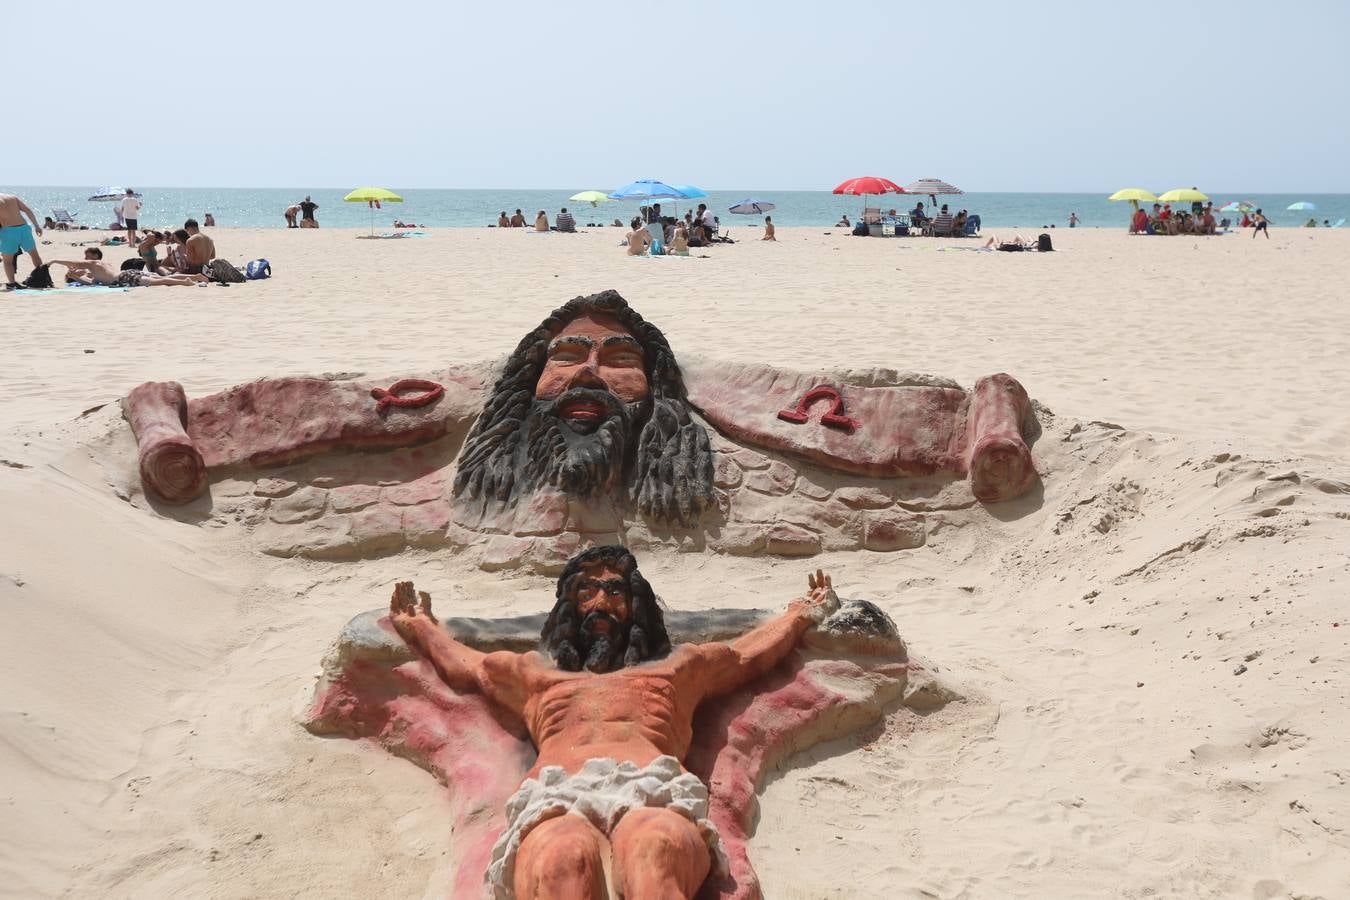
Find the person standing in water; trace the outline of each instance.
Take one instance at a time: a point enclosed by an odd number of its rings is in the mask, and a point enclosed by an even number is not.
[[[1076,212],[1071,212],[1068,222],[1070,228],[1075,228],[1080,220],[1078,216],[1077,218]]]

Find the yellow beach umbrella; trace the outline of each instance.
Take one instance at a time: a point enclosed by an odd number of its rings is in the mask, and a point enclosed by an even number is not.
[[[347,202],[367,202],[371,212],[371,234],[373,237],[373,211],[385,202],[404,202],[402,197],[386,189],[375,187],[358,187],[342,198]]]
[[[1153,193],[1143,189],[1135,188],[1126,188],[1117,191],[1108,198],[1109,201],[1117,201],[1126,200],[1130,201],[1133,209],[1137,210],[1139,202],[1154,202],[1158,199]]]
[[[1194,188],[1187,189],[1173,189],[1161,195],[1158,200],[1165,203],[1184,203],[1205,202],[1210,200],[1209,196]]]
[[[588,190],[576,194],[568,198],[569,201],[580,202],[589,202],[592,207],[596,207],[599,202],[612,202],[612,199],[606,192],[593,190]]]

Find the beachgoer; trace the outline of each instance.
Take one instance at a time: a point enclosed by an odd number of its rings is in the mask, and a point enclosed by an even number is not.
[[[1193,200],[1191,206],[1191,212],[1192,216],[1199,216],[1203,214],[1203,202],[1198,200]],[[1193,186],[1191,190],[1196,191],[1198,190]]]
[[[211,238],[201,233],[197,221],[189,218],[184,224],[184,230],[188,233],[189,237],[186,243],[188,266],[184,271],[188,274],[196,274],[201,273],[206,265],[216,257],[216,249]]]
[[[852,224],[846,214],[841,216],[841,220],[837,223],[835,227],[851,228]]]
[[[38,225],[35,214],[18,196],[0,192],[0,254],[3,258],[3,267],[5,278],[5,290],[15,290],[18,286],[16,279],[18,253],[27,253],[34,268],[43,265],[34,234],[40,237],[44,229]],[[31,222],[31,226],[22,219],[26,215]]]
[[[1129,230],[1129,234],[1143,234],[1147,233],[1149,222],[1149,218],[1147,212],[1142,208],[1137,208],[1131,219]]]
[[[173,232],[169,235],[171,239],[164,263],[159,269],[159,273],[165,275],[181,273],[185,273],[189,266],[187,251],[187,242],[190,236],[186,230],[180,229]]]
[[[50,265],[64,265],[67,269],[66,281],[90,285],[119,286],[125,287],[142,286],[188,286],[205,283],[208,279],[202,275],[175,275],[165,276],[133,270],[115,271],[102,260],[102,253],[97,247],[85,249],[83,261],[55,260]]]
[[[1076,226],[1080,220],[1078,216],[1077,218],[1076,212],[1071,212],[1069,219],[1069,227],[1072,228],[1076,227]]]
[[[1264,215],[1262,209],[1258,208],[1252,216],[1252,222],[1254,227],[1253,234],[1253,240],[1259,232],[1265,232],[1267,239],[1269,239],[1268,224],[1268,219]]]
[[[1216,221],[1212,209],[1212,205],[1207,205],[1204,210],[1200,225],[1200,233],[1210,235],[1216,234]]]
[[[643,220],[645,224],[650,224],[654,222],[658,223],[662,222],[663,218],[660,203],[656,203],[648,207],[644,207],[645,215]]]
[[[651,235],[643,225],[640,217],[634,217],[631,222],[631,231],[626,235],[627,255],[640,256],[646,253],[651,244]]]
[[[1330,227],[1330,223],[1329,219],[1324,219],[1323,224],[1322,222],[1323,227]]]
[[[776,241],[775,229],[770,216],[765,216],[764,223],[764,235],[762,238],[763,241]]]
[[[953,220],[946,204],[943,204],[937,216],[932,219],[932,233],[935,235],[940,233],[946,235],[952,234],[952,224]]]
[[[138,217],[143,203],[136,197],[132,188],[127,188],[124,197],[119,206],[125,230],[129,240],[133,239],[138,227]]]
[[[612,223],[611,227],[623,227],[623,224],[620,218],[615,218]]]
[[[675,226],[673,235],[670,244],[670,254],[678,256],[689,256],[688,230],[682,221]]]
[[[718,230],[718,223],[717,219],[711,210],[707,208],[706,204],[700,203],[697,208],[696,216],[706,234],[706,240],[710,242],[716,234]]]
[[[534,227],[536,232],[547,232],[550,230],[547,216],[544,210],[539,210],[535,220]]]
[[[963,209],[954,217],[952,224],[952,236],[964,236],[965,231],[968,218],[968,211]]]
[[[1166,221],[1171,218],[1173,213],[1169,203],[1163,205],[1162,209],[1159,215],[1162,220]]]
[[[214,227],[216,224],[214,217],[209,211],[204,215],[203,227]]]
[[[929,220],[924,210],[924,205],[920,200],[910,212],[911,221],[916,226],[922,226]]]
[[[299,204],[293,204],[286,208],[284,215],[288,228],[298,228],[297,220],[300,210]]]
[[[148,230],[137,245],[138,256],[144,261],[144,270],[151,273],[157,273],[159,269],[157,246],[164,241],[164,236],[160,231]]]
[[[507,228],[511,227],[511,222],[504,211],[499,212],[499,218],[497,222],[497,227],[502,228]]]
[[[1313,228],[1318,227],[1314,217],[1310,217],[1303,227],[1308,228]]]
[[[318,203],[314,203],[308,194],[303,201],[299,204],[302,216],[299,228],[318,228],[319,226],[314,214],[319,207]]]
[[[57,223],[48,215],[44,220],[42,228],[46,230],[57,230],[58,228]]]
[[[1014,251],[1025,251],[1030,250],[1036,247],[1036,243],[1031,241],[1022,239],[1020,235],[1015,235],[1011,241],[1001,241],[995,236],[991,236],[984,245],[984,249],[989,250]]]
[[[567,208],[562,208],[555,221],[556,230],[560,232],[575,232],[576,230],[574,217],[568,212]]]

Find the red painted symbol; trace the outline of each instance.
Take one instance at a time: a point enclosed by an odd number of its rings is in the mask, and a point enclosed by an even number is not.
[[[430,405],[444,395],[443,385],[424,379],[409,378],[400,380],[387,389],[375,388],[371,390],[371,395],[378,400],[377,411],[383,413],[389,405],[401,408],[414,408]],[[409,391],[421,391],[422,393],[403,396],[399,394]]]
[[[809,421],[808,411],[813,402],[822,399],[832,400],[832,408],[819,419],[823,425],[851,432],[861,424],[855,419],[844,415],[844,402],[839,390],[829,386],[818,386],[808,391],[798,402],[795,408],[780,410],[777,415],[779,419],[798,424],[803,424]]]

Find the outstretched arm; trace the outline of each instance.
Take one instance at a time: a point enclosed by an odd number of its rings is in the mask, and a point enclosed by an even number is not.
[[[730,644],[710,644],[699,647],[703,665],[698,667],[703,696],[714,696],[731,691],[771,670],[793,650],[804,633],[838,608],[838,598],[833,589],[831,578],[818,569],[815,574],[808,574],[809,596],[791,602],[783,614],[749,632]]]
[[[440,626],[431,609],[430,595],[425,592],[416,592],[411,581],[396,583],[391,599],[390,621],[409,646],[429,660],[446,683],[455,690],[480,691],[479,677],[486,655],[451,638]]]

